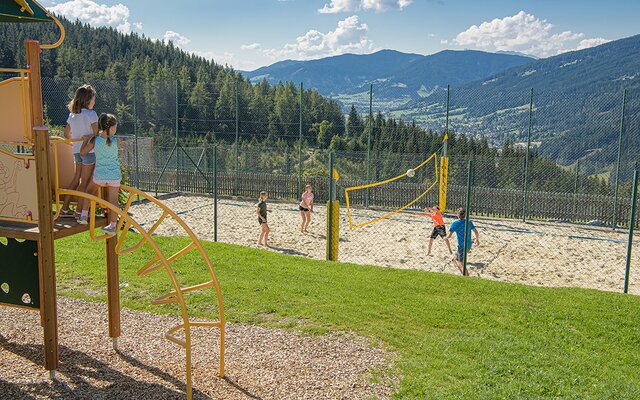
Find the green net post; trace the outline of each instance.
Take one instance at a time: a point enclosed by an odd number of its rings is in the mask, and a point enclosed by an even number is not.
[[[463,276],[467,276],[467,269],[468,247],[468,241],[470,233],[469,230],[470,210],[471,196],[471,192],[473,181],[473,160],[468,160],[468,170],[467,189],[466,193],[465,214],[464,241],[463,266]]]
[[[368,125],[367,148],[367,173],[366,177],[367,179],[367,183],[371,183],[371,147],[372,125],[373,121],[372,108],[372,104],[373,84],[370,84],[369,101],[369,112]],[[370,195],[369,187],[368,189],[367,187],[365,195],[365,207],[369,207]]]
[[[139,162],[139,158],[138,129],[137,106],[137,96],[136,79],[133,82],[133,119],[134,141],[134,157],[136,176],[136,188],[140,190],[140,179]]]
[[[303,84],[301,81],[300,85],[299,100],[299,129],[298,152],[298,193],[302,192],[303,166],[302,151],[303,129]]]
[[[218,182],[218,178],[217,155],[217,143],[213,147],[213,187],[214,209],[214,242],[218,241]]]
[[[635,225],[635,219],[637,200],[638,174],[638,169],[636,168],[634,172],[632,198],[631,211],[629,227],[629,231],[627,248],[626,263],[625,275],[624,284],[624,293],[628,293],[628,288],[631,262],[633,241],[633,237]]]
[[[617,153],[614,192],[613,218],[612,223],[613,230],[615,230],[617,225],[618,213],[618,194],[619,186],[620,168],[622,145],[622,139],[625,127],[624,123],[626,108],[626,98],[627,92],[626,88],[623,92],[622,107],[622,111],[621,115],[620,124]]]
[[[238,190],[239,168],[239,106],[238,97],[239,99],[238,90],[238,81],[236,77],[234,86],[235,98],[235,170],[234,183],[233,194],[237,196]]]
[[[179,153],[178,149],[179,133],[179,92],[178,79],[175,82],[175,135],[176,157],[175,163],[176,183],[176,191],[180,191],[179,167]]]
[[[575,169],[574,186],[573,211],[573,215],[574,221],[578,221],[577,212],[578,195],[579,191],[579,181],[580,165],[580,161],[579,159],[576,163]]]
[[[531,141],[531,135],[533,124],[533,101],[534,89],[531,87],[530,96],[529,117],[529,121],[527,137],[527,144],[525,157],[524,170],[523,195],[523,202],[522,221],[525,222],[527,217],[528,209],[528,186],[529,168],[529,164]]]

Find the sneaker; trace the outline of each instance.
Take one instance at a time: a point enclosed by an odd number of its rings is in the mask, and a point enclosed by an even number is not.
[[[116,233],[116,226],[107,225],[107,226],[101,228],[102,231],[107,234],[112,235]]]
[[[81,216],[77,219],[77,223],[80,225],[87,225],[88,223],[88,217],[83,217]]]

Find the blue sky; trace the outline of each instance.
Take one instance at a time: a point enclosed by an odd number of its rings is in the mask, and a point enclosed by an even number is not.
[[[612,0],[607,2],[591,0],[345,0],[204,0],[184,1],[139,0],[45,0],[42,4],[72,19],[80,19],[93,25],[109,25],[125,33],[135,32],[160,40],[170,40],[185,50],[243,70],[249,70],[284,59],[311,59],[346,53],[369,53],[383,48],[429,55],[445,49],[475,49],[489,51],[516,51],[540,57],[591,46],[640,33],[637,18],[640,14],[640,0]]]

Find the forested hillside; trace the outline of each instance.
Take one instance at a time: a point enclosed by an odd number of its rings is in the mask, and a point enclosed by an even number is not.
[[[99,112],[115,112],[120,122],[119,133],[154,136],[155,147],[171,147],[177,137],[179,144],[190,146],[211,143],[234,143],[237,135],[242,149],[281,149],[281,154],[290,154],[285,150],[300,147],[306,152],[315,149],[330,149],[340,151],[365,151],[370,135],[372,153],[382,167],[375,174],[381,177],[397,174],[397,167],[390,160],[398,154],[427,155],[441,147],[443,132],[427,130],[411,121],[384,117],[380,112],[372,116],[359,114],[353,106],[346,117],[341,107],[335,100],[325,98],[313,89],[300,93],[298,85],[290,82],[271,85],[265,80],[253,84],[239,72],[185,52],[176,47],[136,35],[124,35],[110,28],[94,28],[80,23],[63,20],[68,38],[60,48],[42,52],[43,94],[45,102],[45,117],[51,126],[63,126],[67,115],[66,104],[76,87],[84,83],[92,83],[99,93],[95,109]],[[3,67],[19,67],[25,65],[23,43],[26,38],[50,42],[58,35],[53,26],[44,24],[0,24],[0,62]],[[504,150],[490,146],[487,140],[450,133],[450,154],[470,157],[523,156],[506,141]],[[500,174],[514,175],[509,170],[498,168],[491,180],[516,188],[520,179],[501,178]],[[555,167],[553,163],[542,160],[546,168],[557,169],[554,173],[572,179],[572,173]],[[585,177],[584,188],[602,186],[600,180]],[[267,159],[262,168],[275,171]],[[354,170],[361,170],[364,177],[364,165],[354,165]],[[540,177],[539,187],[544,185],[544,177]],[[530,184],[536,185],[536,178]]]

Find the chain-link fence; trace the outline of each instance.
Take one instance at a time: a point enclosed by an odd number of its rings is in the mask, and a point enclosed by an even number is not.
[[[119,123],[121,159],[128,184],[163,197],[204,238],[255,247],[259,231],[255,207],[260,191],[270,192],[271,245],[279,251],[322,259],[326,257],[327,214],[325,204],[329,197],[329,154],[334,153],[334,165],[340,177],[336,192],[340,201],[339,260],[360,263],[456,273],[457,269],[445,243],[437,237],[429,257],[426,253],[433,224],[421,209],[439,204],[440,166],[445,135],[447,139],[448,173],[446,226],[456,218],[450,212],[466,205],[468,160],[475,160],[475,169],[470,200],[472,215],[478,222],[483,244],[471,257],[470,273],[480,277],[540,285],[579,286],[618,290],[626,255],[624,233],[629,225],[632,173],[640,154],[640,90],[617,87],[595,93],[589,98],[574,98],[571,93],[527,88],[509,92],[494,90],[490,84],[468,87],[437,88],[416,98],[406,95],[404,88],[368,88],[331,100],[290,83],[273,86],[226,78],[214,85],[184,80],[168,81],[90,82],[97,90],[96,111],[116,113]],[[81,82],[45,78],[42,83],[47,123],[61,132],[68,114],[65,106]],[[300,232],[302,217],[299,209],[300,197],[306,184],[312,184],[316,201],[308,234]],[[345,189],[385,181],[419,165],[435,153],[435,158],[416,170],[413,177],[404,176],[387,184],[350,190],[350,205],[346,207]],[[142,204],[134,212],[144,223],[152,223],[154,215],[146,215]],[[633,263],[630,277],[632,292],[637,270]],[[541,272],[540,264],[554,265]],[[603,279],[598,271],[607,270]],[[452,252],[457,249],[452,237]]]

